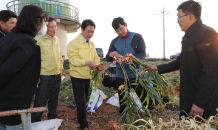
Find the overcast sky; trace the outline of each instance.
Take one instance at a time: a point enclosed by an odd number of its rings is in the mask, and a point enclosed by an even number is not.
[[[170,12],[165,15],[165,31],[166,57],[168,58],[174,53],[181,51],[181,41],[184,34],[181,30],[177,23],[177,7],[185,0],[106,0],[71,0],[71,4],[76,7],[79,11],[79,21],[81,22],[85,19],[91,19],[95,22],[96,26],[95,34],[91,40],[95,43],[96,47],[102,47],[106,56],[110,43],[117,35],[113,29],[111,25],[113,19],[117,17],[123,17],[127,24],[127,26],[130,31],[140,33],[143,37],[145,41],[146,45],[146,52],[150,54],[150,56],[155,57],[163,57],[163,19],[162,15],[155,15],[160,14],[163,10],[163,5],[165,11]],[[212,27],[218,31],[218,7],[218,0],[198,0],[202,5],[202,19],[203,23],[208,25]],[[13,0],[0,0],[0,10],[6,9],[6,4]],[[77,33],[68,34],[68,42],[75,38],[81,31],[81,29],[78,29]]]

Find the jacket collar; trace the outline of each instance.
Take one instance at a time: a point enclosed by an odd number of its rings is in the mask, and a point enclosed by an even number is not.
[[[79,42],[82,43],[86,43],[87,45],[87,43],[84,39],[82,35],[83,34],[79,34],[78,39],[79,37]],[[89,40],[90,45],[91,44],[93,43],[91,42],[90,41],[92,40]]]
[[[49,36],[46,32],[46,34],[52,41],[54,37],[53,35],[53,37]]]
[[[0,26],[0,35],[6,36],[4,35],[8,34],[3,30],[2,29]]]
[[[129,32],[128,28],[127,31],[127,32],[125,36],[123,37],[120,38],[126,38],[128,36]]]
[[[84,37],[81,33],[82,38],[86,41],[88,40],[85,38]]]
[[[53,39],[50,38],[52,37],[50,37],[46,34],[43,36],[42,37],[46,39],[51,39],[51,40],[55,39],[56,37],[57,36],[53,36]]]
[[[34,38],[35,44],[37,43],[37,42]]]
[[[188,36],[189,35],[194,31],[200,27],[198,26],[201,26],[203,24],[201,19],[198,20],[194,23],[185,31],[185,35]]]

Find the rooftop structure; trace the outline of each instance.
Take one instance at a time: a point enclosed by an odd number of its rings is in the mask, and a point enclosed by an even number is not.
[[[67,37],[67,33],[71,33],[76,32],[78,31],[76,30],[80,28],[79,15],[79,10],[75,7],[71,5],[70,6],[71,0],[13,0],[6,5],[7,9],[12,11],[19,15],[19,14],[24,6],[27,5],[34,5],[42,7],[49,15],[50,16],[56,18],[57,26],[57,35],[55,35],[59,38],[62,56],[63,54],[67,59],[67,43],[68,45]]]

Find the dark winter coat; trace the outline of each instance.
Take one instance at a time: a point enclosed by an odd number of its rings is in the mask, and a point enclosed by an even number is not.
[[[0,42],[0,111],[4,111],[30,108],[31,101],[36,88],[40,73],[41,63],[41,57],[40,50],[39,46],[36,46],[36,41],[30,35],[22,33],[8,33]],[[0,123],[7,125],[17,125],[21,123],[20,114],[15,116],[5,117],[0,117]]]
[[[0,41],[6,34],[6,32],[5,31],[1,29],[1,25],[0,28]]]
[[[180,56],[175,60],[167,64],[161,65],[158,66],[158,70],[160,74],[173,71],[180,69],[180,111],[184,110],[186,112],[181,112],[180,115],[186,115],[185,113],[189,114],[193,104],[194,104],[201,108],[205,109],[204,112],[203,117],[208,117],[217,114],[216,108],[218,108],[218,49],[218,36],[216,31],[212,28],[203,24],[201,20],[198,20],[188,28],[185,32],[182,42],[182,50]]]

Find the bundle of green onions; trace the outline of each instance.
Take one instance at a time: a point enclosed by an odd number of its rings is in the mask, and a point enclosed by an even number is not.
[[[126,107],[123,112],[126,113],[133,114],[140,118],[140,113],[139,115],[140,110],[143,110],[145,114],[151,116],[151,114],[148,108],[152,101],[152,105],[156,105],[158,101],[159,106],[163,103],[161,98],[166,96],[170,93],[172,93],[171,89],[168,86],[163,76],[158,74],[158,72],[154,72],[154,71],[147,72],[146,69],[150,66],[140,59],[138,59],[131,54],[126,54],[126,56],[124,57],[120,55],[119,56],[116,61],[118,62],[121,67],[122,70],[124,75],[124,84],[120,85],[118,89],[119,89],[124,96],[123,100],[126,100],[121,105],[125,104],[127,106]],[[92,84],[93,82],[96,90],[99,86],[101,86],[103,78],[102,76],[105,71],[105,66],[106,66],[103,62],[96,66],[98,67],[95,69],[91,69],[92,80]],[[142,91],[141,95],[139,96],[140,100],[144,94],[147,93],[147,95],[144,101],[142,101],[142,104],[146,104],[146,106],[141,108],[139,108],[134,99],[132,95],[130,95],[130,91],[132,91],[131,86],[132,85],[138,86],[139,84],[147,91]],[[132,62],[132,64],[128,64],[128,66],[134,73],[136,77],[136,81],[130,81],[127,74],[122,62],[127,62],[125,61]],[[132,115],[128,115],[126,120],[127,122],[131,122]],[[136,65],[140,65],[140,70],[136,68]],[[148,78],[144,78],[146,74]],[[141,73],[141,71],[145,72],[147,73]],[[122,117],[125,116],[123,113]],[[128,86],[130,87],[125,87]],[[155,86],[157,87],[152,87]]]
[[[90,73],[92,77],[92,79],[91,83],[95,85],[94,86],[95,90],[101,86],[103,78],[102,76],[105,71],[105,64],[101,62],[100,65],[99,63],[95,69],[90,69]]]
[[[145,76],[147,75],[148,78],[145,80],[150,84],[152,84],[157,86],[157,88],[154,87],[159,94],[159,95],[164,96],[168,96],[170,92],[171,93],[172,93],[171,89],[170,89],[165,80],[164,77],[157,72],[153,71],[148,72],[147,70],[146,72],[146,68],[149,68],[149,65],[145,63],[146,62],[141,60],[141,59],[134,57],[131,53],[127,53],[125,57],[127,61],[131,61],[133,63],[132,65],[128,65],[131,70],[136,74],[134,75],[139,75],[140,78],[143,78],[142,75]],[[144,74],[140,75],[139,70],[138,72],[135,68],[136,65],[140,65],[140,71],[145,72]]]
[[[171,91],[166,82],[163,76],[158,74],[158,72],[154,72],[154,71],[147,72],[146,69],[147,68],[150,66],[140,59],[138,59],[131,54],[129,53],[124,57],[120,55],[119,56],[117,59],[117,61],[121,67],[122,70],[124,75],[124,84],[118,87],[120,88],[117,88],[123,92],[120,94],[124,94],[124,97],[125,101],[123,104],[127,105],[124,111],[126,113],[138,112],[134,110],[136,109],[139,110],[139,109],[143,109],[144,110],[146,114],[151,115],[148,109],[146,108],[151,107],[148,105],[152,103],[149,102],[152,101],[153,105],[156,105],[156,101],[157,103],[158,101],[159,105],[163,103],[161,98],[169,95],[167,94]],[[146,91],[147,95],[144,101],[142,101],[142,103],[143,105],[146,101],[146,107],[138,108],[129,92],[130,92],[131,88],[131,85],[135,85],[137,86],[140,84]],[[134,83],[130,82],[127,75],[123,65],[122,66],[122,62],[126,62],[126,61],[130,63],[130,62],[133,64],[128,64],[128,66],[134,73],[136,77],[136,79]],[[141,99],[144,93],[143,90],[139,98]],[[136,65],[140,65],[140,70],[136,68]],[[143,71],[147,73],[142,74],[141,71]],[[146,74],[148,78],[144,78]],[[128,85],[130,87],[125,87]],[[152,86],[157,86],[155,87]]]

